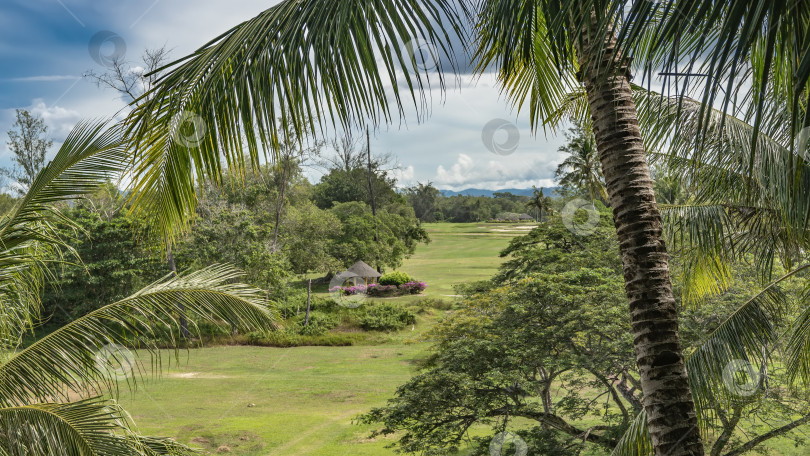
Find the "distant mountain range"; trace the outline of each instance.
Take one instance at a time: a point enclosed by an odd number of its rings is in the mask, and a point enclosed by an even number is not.
[[[450,190],[439,190],[443,196],[454,196],[458,195],[471,196],[479,196],[492,197],[494,193],[511,193],[515,195],[526,196],[533,196],[533,188],[516,189],[516,188],[493,190],[469,188],[457,192]],[[550,187],[548,188],[542,188],[546,196],[555,196],[559,187]]]

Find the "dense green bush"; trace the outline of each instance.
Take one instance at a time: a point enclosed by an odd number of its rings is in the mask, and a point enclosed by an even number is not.
[[[290,329],[301,335],[321,335],[338,326],[339,322],[339,318],[334,315],[325,313],[318,311],[311,311],[309,320],[305,327],[306,315],[302,314],[295,318],[293,323],[290,327]]]
[[[392,271],[394,272],[387,273],[381,276],[379,280],[379,285],[394,285],[399,286],[412,281],[413,279],[406,273],[398,271]]]
[[[149,228],[143,222],[120,211],[108,216],[103,216],[80,207],[64,211],[65,216],[79,227],[78,233],[68,226],[63,226],[65,239],[72,239],[71,246],[81,258],[82,263],[64,263],[54,266],[51,271],[55,278],[42,290],[43,316],[51,326],[62,325],[101,307],[121,299],[170,272],[160,251],[142,234]]]
[[[412,303],[408,308],[408,309],[417,314],[423,314],[428,313],[432,314],[432,310],[440,310],[444,311],[453,308],[455,302],[451,300],[446,300],[441,298],[431,297],[426,297]]]
[[[408,310],[396,304],[390,303],[381,303],[375,305],[369,306],[360,317],[359,322],[362,329],[369,331],[390,331],[402,329],[408,325],[414,324],[416,320],[415,314]]]
[[[309,346],[350,346],[356,343],[364,342],[365,334],[361,333],[342,334],[330,333],[316,336],[310,335],[301,335],[286,330],[270,332],[266,334],[257,332],[247,334],[246,336],[234,338],[236,343],[259,346],[282,347]]]

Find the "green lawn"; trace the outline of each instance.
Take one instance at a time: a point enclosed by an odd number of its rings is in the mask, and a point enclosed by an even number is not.
[[[159,379],[149,381],[133,394],[126,394],[120,399],[143,432],[155,435],[167,435],[212,452],[225,445],[236,455],[385,455],[393,453],[384,447],[389,441],[367,439],[370,427],[352,424],[353,418],[373,406],[383,404],[396,388],[411,376],[413,360],[422,352],[424,344],[379,346],[270,348],[233,346],[206,348],[183,353],[179,366],[175,364]]]
[[[433,315],[420,315],[416,327],[383,337],[385,344],[347,347],[313,347],[279,348],[225,346],[183,351],[178,365],[167,353],[163,360],[172,359],[171,365],[160,378],[148,380],[134,393],[123,393],[120,399],[143,433],[172,437],[215,455],[222,446],[222,453],[238,456],[290,455],[301,456],[379,456],[396,454],[386,447],[393,439],[368,439],[371,427],[353,424],[353,418],[384,402],[415,373],[414,362],[427,353],[428,345],[417,338],[443,314],[437,310]],[[420,245],[412,258],[406,260],[400,269],[429,284],[427,295],[454,295],[453,284],[490,278],[502,260],[498,255],[512,237],[526,231],[514,225],[478,224],[427,224],[433,243]],[[774,455],[797,456],[807,454],[806,449],[795,447],[785,440],[774,440],[768,445]],[[415,297],[388,298],[405,303]]]
[[[509,240],[520,234],[525,234],[534,224],[506,224],[484,223],[454,224],[450,223],[435,223],[424,225],[432,241],[428,246],[420,245],[412,257],[405,260],[401,270],[428,283],[426,295],[455,295],[453,285],[466,282],[487,279],[493,276],[502,260],[498,255],[507,245]]]
[[[213,453],[225,445],[233,455],[293,455],[297,456],[390,455],[395,453],[385,447],[391,440],[369,440],[370,427],[352,424],[353,417],[383,403],[416,372],[412,363],[426,352],[427,343],[412,341],[441,315],[430,316],[420,316],[415,332],[409,328],[391,337],[388,344],[375,346],[272,348],[254,347],[213,347],[182,352],[180,364],[173,363],[161,378],[147,381],[133,394],[122,394],[121,401],[143,433],[173,437]],[[526,231],[513,225],[481,224],[427,224],[432,243],[418,246],[415,254],[404,262],[402,270],[428,283],[427,295],[454,295],[453,284],[490,278],[502,260],[497,256],[512,237]]]

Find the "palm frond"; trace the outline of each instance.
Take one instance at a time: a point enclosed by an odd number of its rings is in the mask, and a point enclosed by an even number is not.
[[[511,103],[519,109],[528,108],[531,127],[536,130],[541,125],[547,132],[555,130],[563,119],[559,114],[565,105],[569,109],[583,109],[583,103],[573,103],[579,99],[570,95],[579,91],[580,87],[575,75],[578,68],[576,60],[572,57],[564,61],[560,61],[554,51],[554,44],[546,23],[546,17],[537,2],[517,2],[510,0],[481,0],[478,5],[477,39],[475,56],[478,72],[484,72],[494,67],[497,71],[498,79]],[[587,103],[584,110],[587,114]]]
[[[704,141],[701,155],[696,154],[699,138],[701,103],[685,96],[665,96],[634,85],[634,95],[646,149],[651,163],[663,165],[671,173],[678,175],[681,183],[693,197],[688,204],[677,206],[662,206],[668,243],[684,258],[684,278],[688,300],[723,291],[728,282],[728,263],[746,255],[753,257],[764,281],[770,281],[774,263],[780,261],[788,269],[793,268],[810,246],[810,230],[805,229],[810,207],[810,194],[800,189],[810,187],[810,167],[804,162],[797,160],[790,150],[790,136],[783,126],[790,121],[784,117],[784,110],[777,101],[767,104],[769,121],[761,126],[755,149],[750,148],[754,127],[745,114],[741,119],[713,108],[708,119],[709,139]],[[569,116],[578,122],[590,122],[589,116],[580,107],[586,104],[583,91],[574,91],[556,116]],[[749,159],[754,156],[753,169],[749,165]]]
[[[233,28],[187,56],[157,71],[168,71],[141,100],[128,121],[128,135],[134,139],[138,152],[133,169],[134,182],[132,200],[140,214],[156,214],[156,226],[171,239],[195,211],[194,178],[218,181],[223,167],[241,171],[250,163],[257,164],[262,152],[277,150],[287,131],[293,131],[298,141],[319,127],[335,126],[348,130],[352,125],[385,123],[404,113],[407,94],[417,112],[426,112],[431,83],[445,88],[445,71],[456,69],[454,40],[466,38],[461,17],[465,4],[444,0],[285,0]]]
[[[72,131],[55,156],[38,174],[25,196],[18,202],[10,213],[0,219],[0,318],[0,349],[5,353],[17,347],[24,332],[34,324],[38,316],[40,288],[48,273],[48,263],[62,259],[64,254],[75,258],[73,250],[56,228],[57,223],[72,225],[61,213],[57,205],[90,193],[107,180],[114,178],[124,170],[127,160],[127,152],[119,130],[105,121],[80,122]]]
[[[786,307],[786,298],[777,285],[787,277],[783,276],[763,289],[739,307],[718,326],[701,346],[689,355],[686,363],[690,385],[701,421],[708,422],[713,407],[719,406],[729,407],[738,397],[724,377],[724,371],[733,363],[739,362],[762,366],[769,362],[768,354],[779,337],[776,331],[777,324],[784,315]]]
[[[276,312],[267,308],[260,290],[236,282],[242,273],[229,265],[215,265],[198,271],[178,276],[170,275],[119,301],[101,308],[73,321],[14,354],[0,366],[0,403],[9,406],[25,405],[33,398],[41,402],[68,400],[70,393],[99,393],[118,390],[119,369],[132,370],[131,374],[123,372],[132,386],[143,372],[143,366],[126,358],[126,346],[146,349],[152,354],[154,367],[159,367],[160,352],[156,350],[158,338],[174,347],[178,346],[173,329],[179,327],[177,308],[184,308],[185,316],[192,322],[191,333],[198,332],[195,321],[226,322],[241,330],[271,330],[279,319]],[[112,361],[99,358],[99,354],[108,356],[112,346]]]
[[[648,456],[653,454],[653,450],[652,443],[647,428],[647,417],[646,412],[642,410],[637,414],[635,418],[612,451],[610,456]]]
[[[785,355],[784,361],[788,376],[791,381],[801,380],[805,386],[810,385],[810,306],[805,305],[799,315],[792,323],[787,335],[784,349]],[[806,285],[800,298],[800,302],[807,303],[810,298],[810,285]]]
[[[766,0],[731,0],[727,2],[708,2],[700,0],[673,0],[665,2],[634,2],[628,10],[613,8],[614,18],[621,17],[622,26],[618,39],[633,56],[637,63],[645,68],[646,78],[661,69],[693,73],[692,79],[681,77],[682,85],[702,85],[701,107],[698,117],[698,151],[702,150],[702,139],[711,140],[709,120],[712,108],[719,104],[725,114],[741,108],[747,111],[754,130],[749,139],[752,146],[756,144],[762,128],[768,124],[768,94],[777,93],[784,97],[787,122],[780,125],[792,141],[810,122],[806,110],[810,72],[810,14],[803,0],[772,1]],[[701,36],[701,40],[689,49],[684,48],[684,35]],[[640,38],[653,22],[657,34],[646,42]],[[753,156],[747,163],[753,163]]]
[[[162,454],[194,454],[193,450],[170,440],[138,436],[129,427],[127,414],[115,403],[98,397],[70,403],[44,403],[0,408],[0,448],[3,454],[14,455],[70,456],[77,455],[120,456],[150,456]]]

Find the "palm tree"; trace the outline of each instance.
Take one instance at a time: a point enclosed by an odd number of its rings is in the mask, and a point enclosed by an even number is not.
[[[533,195],[530,200],[526,203],[526,207],[532,209],[537,209],[538,221],[542,222],[544,213],[547,215],[552,213],[552,198],[548,196],[545,196],[542,188],[539,189],[535,186],[533,186]]]
[[[762,288],[753,293],[750,299],[733,312],[686,361],[692,391],[702,423],[716,418],[704,413],[718,403],[729,408],[734,399],[723,384],[723,368],[738,359],[761,367],[773,362],[775,349],[782,346],[786,355],[782,360],[790,377],[810,385],[810,310],[804,307],[785,335],[776,330],[787,306],[778,285],[791,278],[806,276],[810,266],[810,233],[804,226],[808,205],[808,192],[794,190],[810,188],[810,166],[806,163],[787,166],[794,158],[791,136],[783,131],[789,124],[783,117],[788,111],[784,105],[790,101],[785,95],[772,96],[756,133],[754,110],[733,116],[716,109],[706,109],[700,102],[684,96],[668,97],[637,88],[636,97],[642,128],[654,161],[665,164],[691,191],[688,199],[662,206],[668,243],[684,264],[683,277],[685,298],[697,301],[708,294],[720,294],[730,284],[730,262],[753,259],[761,274]],[[726,452],[727,441],[715,442],[716,454],[738,455],[775,436],[810,422],[809,414],[750,438],[746,444]],[[645,428],[646,416],[642,413],[614,451],[618,455],[639,454],[639,448],[652,448]],[[715,139],[705,144],[700,157],[695,156],[698,129],[706,127]],[[777,262],[786,272],[774,277]],[[749,157],[753,157],[754,168],[748,168]],[[708,119],[701,115],[704,109],[709,113]],[[755,148],[749,141],[756,135]]]
[[[423,113],[431,80],[444,88],[446,71],[458,53],[457,41],[470,42],[464,18],[473,20],[474,56],[480,72],[495,69],[504,88],[517,106],[528,106],[533,124],[555,128],[555,115],[576,91],[588,100],[583,109],[590,115],[620,244],[649,434],[657,455],[698,455],[704,453],[678,335],[677,312],[669,278],[668,256],[630,82],[630,54],[647,75],[661,67],[674,72],[685,58],[689,70],[705,58],[706,106],[711,106],[722,81],[730,87],[741,80],[754,80],[752,112],[760,113],[770,65],[777,62],[792,76],[778,81],[792,99],[790,138],[809,122],[798,114],[810,70],[810,48],[807,44],[807,15],[800,0],[781,2],[737,0],[714,2],[707,0],[635,1],[629,9],[625,1],[595,0],[485,0],[454,2],[447,0],[285,0],[226,32],[183,59],[175,62],[155,88],[155,96],[135,109],[129,121],[129,133],[137,140],[140,152],[133,198],[145,209],[164,215],[157,223],[170,239],[194,211],[194,175],[219,180],[223,163],[245,165],[243,147],[255,165],[262,150],[277,150],[283,130],[272,121],[278,115],[299,134],[308,125],[347,127],[391,121],[396,114],[403,115],[407,99]],[[192,151],[172,139],[180,117],[189,112],[201,117],[209,127],[205,141]],[[748,72],[742,63],[755,53],[757,71]],[[699,151],[709,137],[700,125]],[[436,61],[436,72],[422,61],[426,55]]]
[[[579,127],[569,129],[570,134],[566,134],[569,143],[558,150],[570,154],[557,168],[555,176],[561,186],[576,189],[589,195],[591,201],[599,200],[607,203],[607,194],[603,180],[598,150],[591,135]]]
[[[237,282],[241,274],[232,267],[217,265],[186,275],[172,274],[117,302],[111,303],[72,322],[24,347],[21,337],[38,322],[40,290],[52,264],[68,261],[80,261],[56,225],[67,224],[78,230],[59,210],[58,206],[94,192],[109,179],[125,171],[132,155],[118,128],[100,123],[80,123],[70,134],[52,161],[45,166],[33,181],[28,191],[10,213],[0,218],[0,300],[3,310],[0,318],[0,455],[60,455],[77,454],[150,456],[162,454],[191,454],[190,449],[171,440],[142,436],[135,432],[125,411],[105,394],[117,392],[120,369],[134,369],[126,380],[132,385],[142,373],[140,364],[124,356],[127,346],[140,348],[152,354],[154,363],[161,363],[156,341],[176,342],[171,329],[178,328],[177,304],[181,304],[196,321],[226,321],[245,328],[271,328],[278,317],[264,305],[263,292]]]

